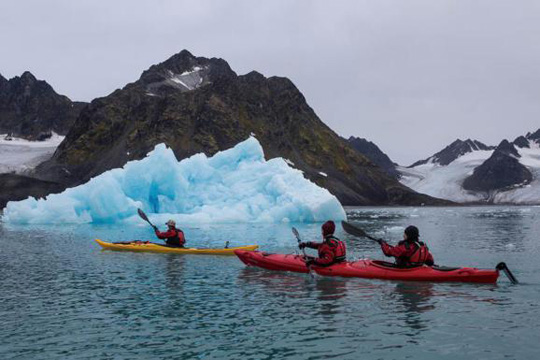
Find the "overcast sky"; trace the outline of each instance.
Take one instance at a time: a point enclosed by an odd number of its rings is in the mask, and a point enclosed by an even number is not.
[[[540,128],[540,1],[412,0],[330,1],[226,1],[132,0],[50,1],[1,0],[0,5],[0,74],[9,79],[29,69],[37,78],[47,80],[58,92],[76,100],[90,101],[138,79],[142,71],[185,48],[197,56],[224,58],[239,75],[255,69],[267,76],[287,76],[297,85],[322,120],[342,136],[360,136],[374,142],[396,162],[406,164],[431,155],[457,138],[473,138],[494,145],[504,138],[512,140],[519,135]]]

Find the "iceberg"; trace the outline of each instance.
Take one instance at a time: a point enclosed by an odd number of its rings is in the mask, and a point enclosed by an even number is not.
[[[262,147],[255,137],[250,137],[234,147],[217,153],[212,158],[200,153],[180,161],[165,144],[159,144],[143,159],[129,162],[122,168],[110,170],[81,185],[38,200],[31,198],[16,202],[9,202],[4,210],[3,221],[8,223],[29,224],[86,223],[112,223],[141,221],[136,217],[137,208],[142,208],[155,223],[170,218],[182,223],[287,222],[319,222],[331,219],[337,221],[346,219],[345,211],[335,196],[305,178],[302,172],[289,166],[283,158],[265,159]]]

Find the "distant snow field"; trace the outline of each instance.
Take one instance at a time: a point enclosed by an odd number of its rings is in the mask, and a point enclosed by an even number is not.
[[[493,150],[488,151],[475,151],[462,156],[445,166],[431,162],[412,168],[398,167],[398,171],[402,174],[400,181],[405,185],[418,192],[426,194],[434,197],[441,198],[457,202],[472,202],[482,200],[482,196],[478,194],[469,192],[462,188],[462,184],[465,179],[473,173],[474,168],[480,165],[491,156]]]
[[[57,134],[53,133],[52,137],[44,141],[30,141],[18,138],[12,138],[12,140],[7,140],[7,134],[0,134],[0,173],[16,173],[20,174],[32,169],[40,163],[49,159],[54,153],[59,144],[63,141],[64,137]]]
[[[462,188],[463,181],[473,173],[474,169],[479,166],[492,155],[493,150],[476,150],[461,156],[446,166],[431,162],[411,168],[398,167],[398,171],[402,174],[400,182],[418,192],[435,197],[462,203],[481,201],[491,201],[495,203],[540,204],[540,146],[534,142],[529,142],[530,148],[516,148],[520,155],[519,162],[528,168],[533,176],[533,181],[527,185],[504,191],[496,191],[489,193],[471,192]]]

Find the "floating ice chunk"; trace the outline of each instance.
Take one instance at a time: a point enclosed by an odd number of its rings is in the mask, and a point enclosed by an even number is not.
[[[46,199],[36,200],[32,198],[17,202],[9,202],[4,212],[3,221],[15,223],[110,223],[135,220],[136,209],[140,207],[159,223],[171,217],[182,223],[207,222],[314,222],[346,219],[345,211],[337,199],[326,190],[305,179],[301,171],[289,167],[284,159],[276,158],[266,161],[261,145],[255,138],[251,137],[232,148],[218,153],[211,158],[201,153],[178,162],[171,149],[162,144],[158,145],[142,160],[128,162],[123,168],[110,170],[77,187],[69,189],[60,194],[49,195]]]

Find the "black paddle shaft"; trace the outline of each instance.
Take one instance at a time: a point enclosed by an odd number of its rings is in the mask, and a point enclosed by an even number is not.
[[[376,242],[380,242],[380,239],[375,238],[369,235],[362,229],[345,221],[342,221],[342,226],[345,231],[350,234],[354,236],[367,238]]]

